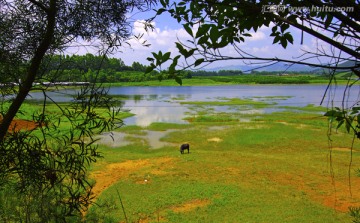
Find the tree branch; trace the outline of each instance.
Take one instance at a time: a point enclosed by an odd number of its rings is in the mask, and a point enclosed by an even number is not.
[[[271,58],[251,57],[243,57],[245,56],[239,57],[234,57],[222,56],[212,55],[215,57],[206,60],[203,62],[213,63],[211,62],[230,60],[253,60],[264,61],[275,62],[273,61],[279,62],[283,62],[287,63],[296,64],[306,65],[312,67],[323,68],[327,69],[346,70],[350,70],[360,68],[360,65],[350,66],[345,67],[331,66],[332,65],[315,64],[306,62],[290,60],[278,58]],[[194,64],[190,65],[191,66]]]
[[[360,53],[358,53],[354,50],[344,46],[344,45],[326,36],[322,35],[322,34],[307,27],[302,25],[295,22],[290,21],[280,16],[273,14],[274,18],[278,20],[288,24],[306,32],[313,36],[318,38],[339,49],[358,59],[360,59]]]
[[[338,12],[335,10],[331,11],[329,13],[341,21],[353,28],[358,32],[360,32],[360,24],[357,23],[348,17],[339,12]],[[330,7],[342,7],[344,6],[344,2],[347,7],[350,3],[351,2],[342,0],[342,2],[335,2],[337,1],[332,2],[337,4],[335,5],[327,5]],[[308,0],[311,2],[315,5],[319,7],[325,6],[324,5],[324,3],[318,0]],[[358,10],[358,8],[354,6],[352,6],[354,9],[354,11]]]

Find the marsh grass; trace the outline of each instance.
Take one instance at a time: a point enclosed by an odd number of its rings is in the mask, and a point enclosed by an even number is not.
[[[195,76],[189,79],[183,79],[182,82],[183,86],[205,86],[224,85],[247,84],[329,84],[329,78],[324,76],[317,75],[313,75],[309,74],[309,75],[280,76],[274,75],[249,75],[227,76],[215,76],[197,77]],[[108,83],[101,84],[106,87],[113,86],[179,86],[179,84],[172,79],[159,81],[157,80],[150,81],[134,82]],[[341,74],[337,79],[337,84],[346,84],[347,80]]]
[[[187,129],[191,127],[193,125],[188,124],[184,124],[168,123],[153,123],[146,127],[147,130],[158,131],[164,131],[170,129]]]
[[[257,101],[250,99],[230,98],[219,98],[219,100],[215,101],[194,101],[180,102],[180,104],[199,105],[203,105],[212,106],[216,105],[217,106],[222,106],[241,105],[252,106],[263,107],[269,105],[268,103],[261,101]]]
[[[108,164],[121,164],[129,161],[144,163],[143,165],[137,164],[137,169],[119,169],[123,177],[103,191],[97,199],[98,206],[93,206],[89,212],[89,216],[103,216],[105,212],[107,218],[101,222],[114,222],[125,221],[120,203],[116,198],[116,191],[120,191],[129,222],[280,222],[335,222],[350,222],[350,217],[343,208],[334,203],[325,203],[335,197],[342,197],[337,203],[360,204],[360,192],[351,199],[348,191],[348,167],[350,158],[350,152],[331,150],[328,143],[327,128],[327,119],[320,114],[323,109],[311,105],[301,108],[289,107],[284,111],[258,115],[247,114],[246,118],[251,118],[251,122],[241,122],[233,118],[236,113],[225,113],[213,115],[203,109],[194,109],[192,114],[200,118],[188,125],[163,123],[154,123],[148,127],[129,126],[118,130],[134,134],[133,144],[118,148],[108,148],[101,145],[100,150],[105,158],[91,168],[95,171],[109,170]],[[175,130],[164,136],[161,140],[179,145],[184,142],[190,143],[190,154],[181,155],[177,146],[165,146],[160,149],[152,150],[135,134],[145,130],[164,131],[169,129]],[[340,130],[331,136],[332,147],[350,147],[351,137]],[[360,153],[354,152],[352,156],[354,166],[359,164]],[[356,171],[351,171],[351,177],[356,179]],[[210,103],[204,102],[197,106],[206,106]],[[357,145],[354,150],[360,150]]]

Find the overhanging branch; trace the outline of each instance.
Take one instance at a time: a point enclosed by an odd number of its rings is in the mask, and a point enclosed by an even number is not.
[[[318,38],[329,44],[350,55],[356,57],[354,58],[360,59],[360,53],[359,53],[352,49],[347,47],[344,45],[320,33],[298,23],[287,20],[287,19],[277,15],[273,14],[274,18],[278,20],[288,24],[306,32],[313,36]]]

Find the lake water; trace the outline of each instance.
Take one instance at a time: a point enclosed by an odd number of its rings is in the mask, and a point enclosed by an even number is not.
[[[188,114],[193,112],[194,106],[181,104],[181,102],[188,101],[216,101],[225,98],[230,98],[251,99],[255,101],[264,101],[277,104],[275,108],[267,109],[253,109],[249,108],[242,110],[237,109],[238,112],[249,113],[261,113],[272,112],[280,109],[284,106],[305,106],[311,104],[318,106],[325,97],[322,106],[330,106],[333,102],[336,106],[340,106],[344,94],[345,86],[331,87],[324,96],[327,87],[326,85],[231,85],[229,86],[201,86],[137,87],[111,87],[108,94],[126,96],[123,107],[124,110],[129,110],[136,115],[124,120],[126,125],[133,125],[146,126],[154,122],[187,123],[182,119]],[[351,106],[359,100],[360,86],[353,86],[345,97],[347,101],[346,106]],[[51,93],[55,101],[68,101],[72,99],[66,95],[75,93],[74,91],[62,91],[59,93]],[[215,112],[231,110],[235,106],[208,106],[202,109],[211,110]],[[31,99],[42,99],[42,93],[31,93]]]

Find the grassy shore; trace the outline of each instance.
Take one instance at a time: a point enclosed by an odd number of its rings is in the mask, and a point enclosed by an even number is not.
[[[329,78],[324,76],[314,75],[301,75],[287,76],[265,75],[240,75],[238,76],[219,76],[197,77],[182,80],[182,85],[187,86],[205,86],[224,85],[247,84],[329,84]],[[176,80],[161,80],[163,81],[153,80],[155,81],[132,82],[110,83],[104,83],[103,86],[177,86],[180,85],[174,81]],[[337,79],[337,84],[346,84],[348,81],[340,75]]]
[[[360,205],[360,182],[355,170],[359,165],[359,146],[350,151],[352,137],[341,131],[335,132],[328,139],[327,119],[318,113],[324,109],[312,106],[301,108],[288,108],[284,111],[265,114],[211,113],[203,109],[191,116],[189,125],[155,123],[147,127],[127,126],[117,130],[130,135],[131,144],[120,147],[99,146],[104,158],[91,168],[91,177],[95,184],[93,191],[97,205],[93,205],[86,216],[88,221],[97,222],[125,222],[127,217],[127,222],[290,222],[351,222],[347,207]],[[148,141],[143,138],[146,131],[161,132],[172,129],[161,140],[169,144],[159,149],[152,149]],[[179,145],[185,142],[190,143],[190,154],[180,154]],[[352,197],[349,191],[349,172],[352,189]],[[233,101],[233,105],[243,106],[243,102]],[[191,106],[205,106],[205,101]],[[247,122],[238,121],[245,117]],[[349,170],[349,163],[352,158],[352,165]],[[209,102],[211,106],[216,102]]]

